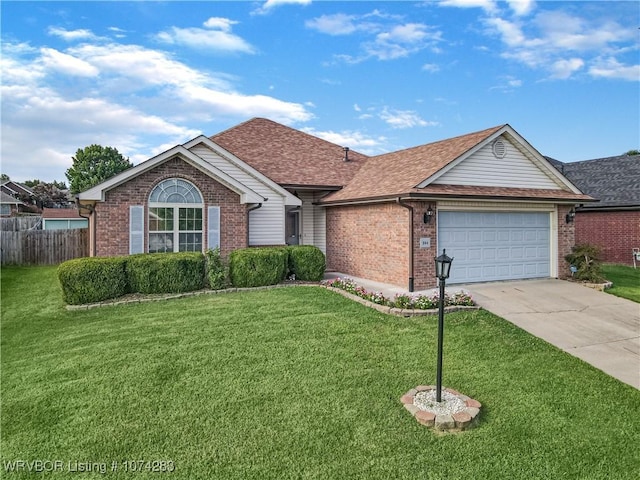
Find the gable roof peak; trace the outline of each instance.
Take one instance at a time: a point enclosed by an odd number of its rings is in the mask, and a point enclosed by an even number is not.
[[[343,186],[351,179],[368,157],[350,148],[348,157],[349,161],[344,161],[345,157],[344,146],[336,144],[324,139],[265,118],[256,117],[210,137],[213,142],[262,173],[280,185],[295,186],[334,187]]]

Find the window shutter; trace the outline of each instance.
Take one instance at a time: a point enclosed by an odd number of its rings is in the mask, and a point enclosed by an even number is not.
[[[130,224],[129,253],[131,254],[144,253],[144,206],[130,206]]]
[[[208,209],[207,223],[208,227],[208,248],[213,249],[220,246],[220,206],[209,206]]]

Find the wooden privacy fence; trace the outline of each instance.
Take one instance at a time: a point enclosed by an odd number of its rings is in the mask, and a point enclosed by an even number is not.
[[[1,265],[48,265],[57,264],[67,260],[79,257],[89,256],[89,230],[85,229],[0,231]]]
[[[34,228],[40,228],[41,216],[26,216],[24,217],[18,217],[6,218],[0,219],[0,230],[5,231],[17,231],[28,230]]]

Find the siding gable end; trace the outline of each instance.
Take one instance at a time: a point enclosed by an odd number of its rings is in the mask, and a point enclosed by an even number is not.
[[[487,143],[479,149],[430,182],[434,184],[483,186],[562,190],[567,188],[553,172],[546,172],[525,149],[503,134],[494,140]],[[504,156],[498,156],[494,154],[494,145],[496,141],[501,141],[504,147]]]

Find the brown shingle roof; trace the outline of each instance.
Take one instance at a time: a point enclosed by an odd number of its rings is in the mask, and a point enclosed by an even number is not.
[[[423,188],[417,189],[413,189],[411,193],[418,193],[423,195],[464,197],[501,198],[505,197],[521,199],[542,200],[575,200],[576,202],[589,201],[595,200],[587,194],[577,194],[567,190],[549,189],[539,189],[517,188],[482,186],[454,185],[432,184]]]
[[[78,209],[74,208],[43,208],[42,217],[46,219],[79,219],[86,217],[80,217]]]
[[[368,157],[352,150],[348,154],[350,161],[345,163],[343,147],[275,122],[262,118],[255,118],[210,137],[212,141],[224,148],[280,185],[335,186],[344,186],[355,174]]]
[[[357,173],[351,182],[342,190],[331,194],[324,199],[328,202],[350,200],[365,198],[390,196],[408,193],[423,181],[484,140],[505,126],[501,125],[484,130],[440,141],[370,158]]]

